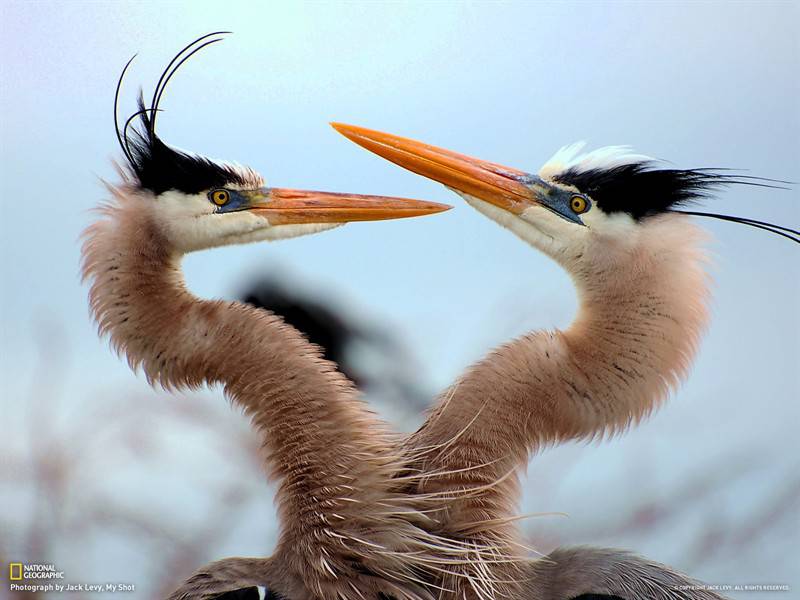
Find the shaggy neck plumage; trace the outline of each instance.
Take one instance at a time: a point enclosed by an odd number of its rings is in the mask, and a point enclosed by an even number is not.
[[[367,543],[377,544],[388,552],[412,545],[404,536],[414,534],[415,528],[396,516],[413,514],[390,490],[396,469],[388,434],[361,402],[353,386],[296,331],[271,313],[238,303],[198,300],[184,286],[177,255],[151,214],[153,197],[126,187],[112,189],[116,202],[102,210],[102,217],[85,232],[83,273],[91,282],[90,303],[101,332],[109,334],[114,348],[126,356],[133,369],[141,368],[150,382],[169,388],[192,388],[208,384],[223,384],[226,394],[247,413],[261,436],[269,471],[281,481],[277,500],[283,528],[277,552],[287,559],[279,564],[296,575],[290,586],[293,597],[348,598],[355,595],[340,589],[359,579],[359,570],[397,580],[406,564],[395,556],[375,561]]]
[[[526,465],[530,453],[545,445],[576,439],[588,439],[619,432],[648,415],[687,373],[706,322],[707,283],[700,248],[701,235],[683,217],[669,216],[652,221],[649,233],[611,257],[600,257],[596,262],[565,262],[578,288],[580,311],[567,331],[535,331],[501,347],[473,366],[445,394],[440,404],[408,444],[409,453],[418,460],[421,471],[442,473],[429,476],[419,491],[449,493],[467,488],[475,491],[473,496],[455,500],[440,520],[441,533],[472,539],[491,538],[509,554],[519,555],[516,527],[509,521],[515,514],[519,496],[517,472]]]

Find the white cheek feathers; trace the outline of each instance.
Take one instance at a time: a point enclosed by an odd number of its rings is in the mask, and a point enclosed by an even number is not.
[[[623,212],[605,213],[595,205],[580,217],[591,231],[591,235],[604,242],[611,243],[616,247],[622,249],[634,247],[639,241],[642,228],[629,214]]]
[[[265,241],[272,241],[291,238],[330,230],[345,224],[345,223],[308,224],[270,225],[266,219],[261,221],[267,225],[247,233],[230,237],[224,244],[238,244]]]
[[[174,247],[181,252],[188,252],[202,248],[209,235],[208,231],[203,230],[208,228],[202,223],[203,217],[209,216],[214,212],[214,207],[204,194],[188,194],[173,190],[158,195],[153,202],[153,212],[157,215],[156,219]]]
[[[235,237],[251,234],[270,225],[266,219],[246,211],[219,214],[215,213],[216,207],[209,200],[205,193],[195,194],[187,194],[176,191],[168,191],[156,197],[154,204],[158,216],[157,220],[160,224],[176,250],[185,253],[228,244],[237,243]]]
[[[636,230],[637,226],[636,222],[629,214],[622,212],[610,213],[606,213],[601,210],[595,204],[587,211],[579,216],[587,226],[598,231],[607,232],[614,235],[622,235],[629,234]]]
[[[586,233],[586,228],[568,221],[545,208],[538,206],[532,206],[528,208],[520,215],[516,215],[487,202],[466,194],[458,192],[468,204],[483,214],[511,231],[520,238],[556,260],[560,260],[564,252],[579,243]]]
[[[245,210],[226,213],[215,213],[215,206],[204,193],[191,195],[175,191],[168,191],[156,197],[153,210],[157,212],[157,221],[175,249],[184,253],[221,246],[283,239],[316,233],[337,227],[344,223],[270,225],[267,214]]]

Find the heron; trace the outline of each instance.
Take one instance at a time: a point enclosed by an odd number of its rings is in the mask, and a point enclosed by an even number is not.
[[[695,210],[692,205],[727,183],[776,188],[787,182],[742,175],[720,169],[672,169],[622,146],[587,151],[581,143],[561,148],[536,174],[489,162],[400,136],[352,125],[332,123],[333,127],[355,143],[408,170],[441,183],[464,198],[467,203],[555,261],[571,276],[580,302],[577,315],[567,330],[533,331],[498,348],[469,368],[445,394],[420,429],[407,440],[408,452],[429,477],[418,484],[422,493],[472,489],[478,492],[454,500],[440,518],[441,533],[459,538],[488,540],[511,556],[521,544],[514,517],[521,492],[517,475],[534,451],[567,440],[590,440],[618,434],[651,414],[687,375],[708,322],[709,279],[706,273],[705,233],[692,220],[693,216],[711,217],[764,229],[800,243],[799,231],[760,220]],[[498,589],[484,589],[482,596],[504,595],[517,598],[570,598],[584,594],[610,594],[625,598],[717,598],[716,593],[686,582],[673,570],[627,553],[605,549],[580,548],[559,550],[545,560],[528,563],[523,580],[514,577],[515,565],[494,565]]]
[[[153,384],[171,390],[221,384],[227,397],[247,414],[261,437],[267,471],[281,483],[275,497],[282,526],[275,553],[269,558],[227,558],[200,569],[177,590],[171,598],[276,597],[291,599],[320,598],[359,599],[384,594],[399,599],[429,598],[415,575],[419,559],[435,539],[415,523],[426,518],[407,494],[397,493],[395,438],[364,404],[352,384],[303,336],[274,315],[242,303],[196,298],[184,284],[180,263],[185,254],[214,247],[282,239],[321,232],[346,223],[430,215],[450,208],[443,204],[408,199],[267,187],[261,175],[252,169],[187,152],[165,144],[157,133],[156,124],[166,86],[184,63],[202,49],[223,39],[224,32],[214,32],[197,39],[177,53],[160,76],[148,105],[140,91],[137,110],[121,127],[117,109],[123,80],[133,58],[127,62],[116,85],[113,122],[124,159],[119,184],[105,183],[111,198],[98,209],[98,217],[84,232],[81,273],[90,284],[89,303],[101,335],[109,336],[112,347]]]

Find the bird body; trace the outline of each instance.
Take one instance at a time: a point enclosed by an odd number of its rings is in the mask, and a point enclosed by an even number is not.
[[[666,215],[648,223],[650,237],[626,236],[614,256],[602,251],[592,254],[598,259],[572,272],[579,299],[578,315],[566,330],[536,331],[505,344],[468,369],[444,395],[422,427],[407,441],[413,455],[420,456],[420,470],[431,474],[418,491],[428,493],[478,489],[482,492],[454,499],[442,517],[440,534],[474,538],[504,549],[508,559],[520,556],[522,546],[516,522],[520,492],[517,473],[527,464],[530,454],[550,445],[578,439],[587,440],[620,433],[650,414],[688,373],[707,319],[708,284],[701,247],[705,236],[682,215]],[[496,579],[513,582],[518,566],[511,561]],[[493,212],[481,200],[471,201],[487,212]],[[458,444],[441,443],[457,437]],[[539,598],[521,593],[520,598]]]
[[[277,500],[281,529],[275,553],[269,558],[227,558],[202,567],[173,593],[171,600],[252,597],[292,600],[427,600],[434,598],[586,599],[595,593],[609,597],[706,600],[719,597],[666,567],[620,551],[581,548],[557,551],[541,561],[528,558],[515,525],[519,488],[517,474],[531,452],[568,439],[590,439],[618,433],[647,416],[687,374],[707,319],[708,281],[704,271],[703,234],[676,208],[721,183],[755,183],[704,170],[661,170],[616,148],[582,156],[576,147],[560,152],[537,176],[393,136],[347,126],[336,127],[362,145],[458,191],[467,202],[561,264],[571,274],[579,295],[580,311],[568,330],[533,332],[498,349],[469,369],[444,395],[421,429],[404,441],[366,408],[352,384],[302,335],[273,314],[240,303],[196,298],[185,286],[179,264],[186,253],[224,245],[276,240],[323,231],[349,222],[426,215],[447,209],[441,204],[404,199],[270,188],[256,171],[174,149],[157,137],[155,125],[164,89],[178,68],[199,50],[218,41],[219,32],[194,40],[171,61],[157,84],[149,107],[140,94],[139,109],[120,130],[116,117],[121,75],[115,100],[115,130],[127,163],[121,184],[107,185],[111,198],[85,233],[82,270],[90,285],[90,306],[102,334],[152,383],[172,390],[219,384],[231,402],[246,412],[261,437],[267,472],[279,481]],[[795,231],[744,218],[741,222],[791,237]],[[636,202],[636,188],[651,185],[648,203]]]
[[[682,216],[666,215],[648,222],[648,236],[626,235],[613,254],[587,247],[583,251],[594,258],[573,270],[573,280],[578,291],[579,307],[575,320],[566,330],[536,331],[505,344],[468,369],[449,390],[423,426],[412,437],[412,447],[428,447],[458,435],[459,444],[445,453],[453,468],[462,461],[456,455],[472,453],[472,466],[492,463],[471,473],[486,479],[485,484],[502,478],[511,470],[526,464],[530,453],[548,445],[574,439],[590,439],[620,432],[648,415],[687,374],[707,321],[708,284],[701,247],[705,235]],[[483,202],[480,209],[492,212]]]
[[[559,549],[538,560],[530,562],[525,574],[526,578],[519,598],[545,600],[719,600],[721,596],[714,591],[712,586],[705,585],[661,564],[622,550],[579,546]]]
[[[619,551],[585,548],[562,550],[535,562],[514,559],[524,553],[516,523],[520,490],[518,475],[533,451],[568,440],[589,440],[619,433],[652,413],[688,374],[708,319],[709,280],[706,271],[705,235],[680,208],[707,195],[716,186],[732,183],[773,187],[763,180],[709,170],[658,169],[654,162],[619,146],[583,154],[581,144],[563,148],[535,175],[398,136],[335,122],[332,127],[359,145],[411,171],[447,185],[472,206],[557,262],[570,274],[577,291],[580,309],[567,330],[533,331],[496,349],[467,370],[442,396],[420,429],[409,437],[405,445],[412,464],[428,476],[419,482],[417,493],[452,494],[450,505],[439,513],[437,533],[495,548],[502,560],[493,565],[458,565],[442,576],[443,586],[457,589],[466,598],[571,598],[590,593],[614,594],[626,598],[720,598],[717,594],[661,565]],[[770,229],[773,233],[797,235],[796,230],[726,215],[710,215]],[[470,576],[477,569],[489,575]]]
[[[363,562],[358,554],[368,549],[358,541],[369,531],[368,543],[400,551],[417,532],[405,519],[378,518],[362,506],[388,505],[402,508],[404,499],[393,492],[397,457],[393,454],[394,440],[384,426],[367,410],[350,382],[295,330],[268,312],[234,302],[200,300],[186,290],[180,270],[180,255],[162,227],[161,215],[149,211],[153,198],[127,187],[112,188],[114,203],[102,209],[102,217],[86,231],[84,274],[92,280],[90,304],[103,333],[108,333],[115,348],[151,382],[172,390],[220,384],[228,397],[249,416],[262,437],[267,469],[281,483],[278,493],[279,515],[284,526],[277,554],[303,574],[289,583],[295,597],[330,597],[329,589],[305,590],[306,585],[332,580],[331,572],[357,579],[350,565]],[[214,581],[223,591],[230,582]],[[285,569],[280,575],[283,580],[291,570]]]
[[[408,217],[439,212],[448,208],[440,204],[385,197],[269,188],[255,171],[177,150],[164,144],[154,130],[164,86],[185,60],[215,40],[205,41],[211,34],[193,42],[173,59],[156,87],[150,108],[139,98],[140,109],[116,135],[127,160],[121,184],[107,186],[111,199],[98,210],[98,219],[85,230],[82,271],[90,286],[90,307],[101,331],[135,371],[140,368],[149,382],[171,390],[221,384],[227,397],[247,414],[261,437],[267,472],[278,481],[277,503],[282,525],[276,553],[268,558],[229,558],[201,569],[173,594],[172,598],[215,598],[248,587],[261,587],[290,599],[333,598],[354,600],[386,593],[399,600],[428,598],[430,594],[417,579],[419,559],[436,540],[416,523],[426,519],[418,499],[401,492],[395,479],[403,467],[394,437],[366,406],[351,383],[303,336],[274,315],[241,303],[198,299],[185,286],[179,263],[186,253],[216,246],[279,239],[317,232],[352,221]],[[129,125],[138,118],[139,126],[129,133]]]

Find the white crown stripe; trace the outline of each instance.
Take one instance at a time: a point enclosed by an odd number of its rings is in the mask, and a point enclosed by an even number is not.
[[[541,178],[552,181],[557,175],[571,169],[581,172],[597,169],[604,170],[627,164],[655,161],[654,159],[645,155],[635,153],[630,146],[607,146],[588,152],[583,152],[587,142],[579,141],[560,148],[541,168],[538,174]]]

